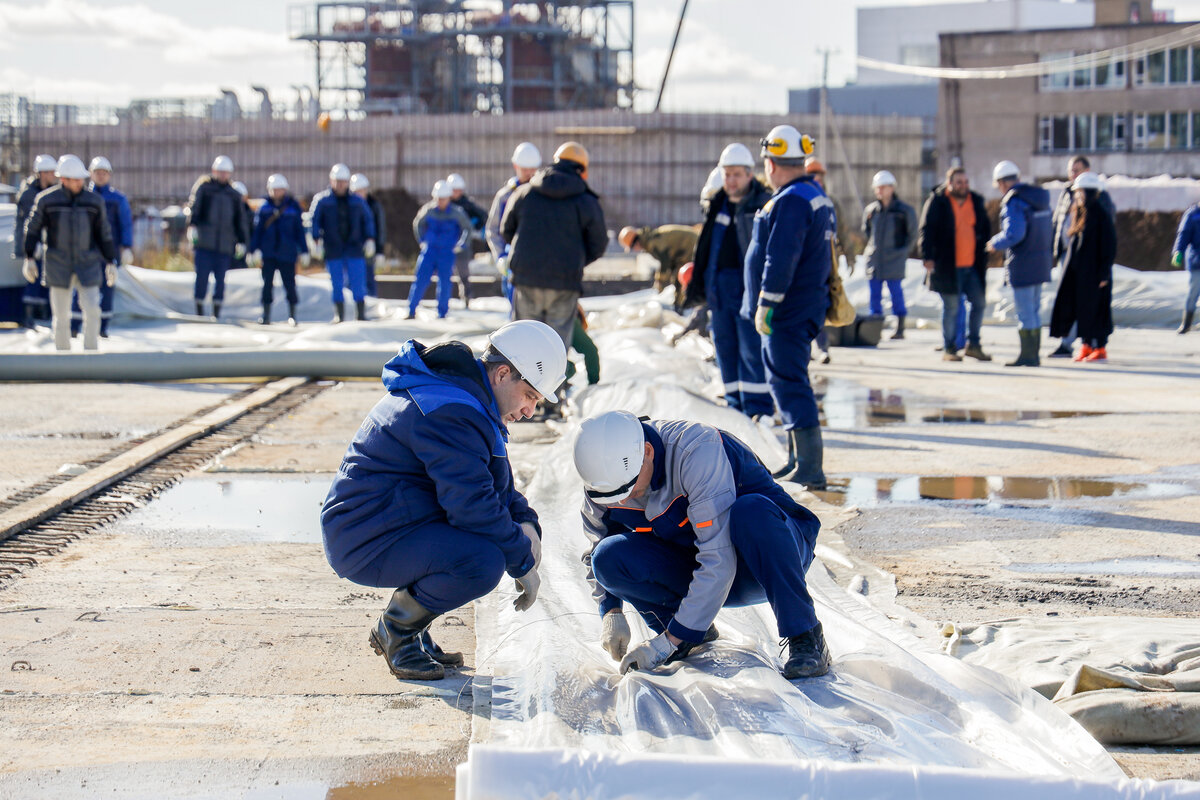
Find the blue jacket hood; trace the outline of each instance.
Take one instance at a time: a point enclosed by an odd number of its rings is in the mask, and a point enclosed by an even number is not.
[[[1050,194],[1046,189],[1029,184],[1019,183],[1011,189],[1012,193],[1018,198],[1030,205],[1033,210],[1037,211],[1049,209],[1050,205]]]
[[[475,401],[507,440],[507,430],[501,419],[494,395],[487,381],[486,370],[467,345],[456,341],[445,342],[429,347],[410,339],[403,344],[395,356],[386,363],[382,372],[382,381],[389,394],[407,390],[420,405],[420,396],[436,397],[440,404],[452,400],[455,395],[465,394]]]

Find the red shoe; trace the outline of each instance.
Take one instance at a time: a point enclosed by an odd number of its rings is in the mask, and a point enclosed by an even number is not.
[[[1079,352],[1074,357],[1073,361],[1079,362],[1087,360],[1094,351],[1090,345],[1083,344]]]
[[[1100,347],[1093,350],[1084,360],[1089,362],[1098,361],[1104,361],[1107,359],[1106,350],[1104,347]]]

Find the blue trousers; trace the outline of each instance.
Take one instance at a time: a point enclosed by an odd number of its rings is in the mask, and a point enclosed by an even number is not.
[[[261,302],[264,307],[268,307],[273,303],[274,289],[274,277],[277,271],[280,276],[288,303],[298,304],[298,296],[295,279],[295,262],[272,259],[263,259],[262,270],[263,287],[261,295]]]
[[[943,304],[942,327],[944,340],[943,345],[946,352],[957,352],[962,346],[961,330],[964,309],[969,303],[969,315],[967,319],[966,338],[970,345],[979,346],[985,302],[985,288],[977,272],[972,268],[958,268],[959,292],[941,293]]]
[[[225,286],[225,274],[232,262],[232,255],[219,253],[211,250],[197,249],[194,254],[196,275],[195,282],[194,299],[201,302],[207,297],[210,274],[214,279],[214,287],[212,297],[213,302],[223,302]]]
[[[741,317],[736,306],[715,309],[710,306],[709,325],[716,353],[716,359],[723,383],[727,405],[749,416],[774,414],[774,405],[767,382],[763,360],[762,338],[755,328],[754,323]]]
[[[870,279],[869,284],[870,296],[869,309],[872,316],[883,316],[882,297],[883,286],[886,282],[891,302],[893,314],[900,317],[907,316],[902,284],[901,280],[885,280]]]
[[[763,360],[771,394],[780,412],[785,430],[818,427],[819,419],[817,404],[808,373],[812,342],[818,330],[814,325],[802,325],[783,327],[776,325],[771,335],[761,337]]]
[[[1184,308],[1184,312],[1194,312],[1200,299],[1200,270],[1188,270],[1189,286]]]
[[[1042,284],[1035,284],[1030,286],[1018,287],[1013,287],[1013,291],[1019,328],[1029,330],[1041,329],[1040,312]]]
[[[446,523],[430,523],[416,530],[397,535],[392,543],[367,567],[346,578],[360,585],[382,588],[406,588],[423,607],[434,613],[446,613],[489,593],[497,586],[506,571],[504,553],[488,538],[453,527]]]
[[[365,277],[366,295],[372,297],[378,297],[375,270],[375,260],[373,258],[365,260],[365,264],[366,272]]]
[[[734,608],[768,601],[775,615],[780,636],[792,637],[814,628],[817,622],[814,606],[806,587],[805,574],[812,561],[820,522],[809,511],[803,520],[793,519],[764,495],[750,494],[737,498],[730,511],[730,532],[737,559],[736,573],[724,606]],[[629,532],[604,538],[592,552],[592,568],[597,581],[606,591],[635,606],[652,631],[660,634],[676,613],[691,584],[697,564],[695,548],[675,544],[649,534]]]
[[[336,304],[344,301],[344,290],[348,281],[353,298],[356,303],[364,301],[366,294],[366,264],[365,259],[361,258],[349,258],[327,259],[326,266],[331,278],[331,300]]]
[[[445,317],[448,312],[450,298],[452,290],[452,278],[456,257],[451,248],[442,249],[423,246],[417,261],[415,278],[408,297],[409,313],[413,315],[436,272],[437,280],[437,305],[439,318]]]

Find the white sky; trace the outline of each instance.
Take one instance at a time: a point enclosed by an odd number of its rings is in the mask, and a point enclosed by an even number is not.
[[[174,96],[216,96],[218,87],[229,87],[248,99],[250,84],[266,85],[276,103],[292,101],[291,84],[314,82],[314,63],[309,46],[288,40],[288,10],[297,0],[0,0],[0,91],[29,95],[40,101],[125,104],[133,97]],[[858,6],[913,4],[908,0],[692,0],[664,101],[666,110],[695,110],[780,112],[786,110],[787,90],[817,84],[821,70],[817,48],[832,48],[831,85],[854,78],[855,10]],[[636,80],[642,89],[637,108],[652,107],[682,0],[636,0]],[[1200,0],[1159,0],[1157,7],[1175,9],[1177,21],[1200,19]]]

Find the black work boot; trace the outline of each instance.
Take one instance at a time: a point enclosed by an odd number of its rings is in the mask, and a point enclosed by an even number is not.
[[[356,304],[356,319],[359,321],[367,320],[366,319],[365,301],[357,301]]]
[[[789,437],[792,443],[790,449],[794,450],[795,458],[795,469],[789,474],[781,476],[782,480],[803,484],[810,490],[824,490],[828,484],[823,469],[823,445],[820,428],[815,426],[802,429],[796,428],[789,431]]]
[[[269,325],[271,321],[270,306],[264,303],[262,314],[258,320],[258,324]]]
[[[1059,346],[1047,356],[1051,358],[1070,358],[1074,356],[1073,348],[1065,343],[1065,341],[1060,341]]]
[[[205,316],[204,311],[204,306],[203,301],[199,300],[195,300],[195,306],[196,316],[203,317]]]
[[[1015,361],[1007,362],[1005,366],[1040,366],[1038,355],[1038,341],[1040,337],[1040,330],[1024,329],[1018,329],[1020,340],[1020,354]]]
[[[434,642],[428,629],[427,629],[420,634],[420,639],[421,645],[425,652],[440,664],[448,666],[461,666],[464,662],[463,654],[460,652],[445,652],[438,644]]]
[[[1179,334],[1187,334],[1193,325],[1194,317],[1194,311],[1189,311],[1184,313],[1181,325],[1177,332]]]
[[[213,313],[212,314],[213,319],[219,319],[222,303],[214,300],[212,304]]]
[[[289,302],[288,305],[288,324],[294,327],[297,323],[296,304]]]
[[[796,457],[795,440],[789,431],[787,435],[788,453],[787,462],[778,470],[772,473],[772,477],[778,479],[783,477],[793,471],[796,465]]]
[[[345,316],[345,307],[344,302],[335,302],[334,306],[337,318],[336,322],[344,322]]]
[[[406,589],[397,589],[370,634],[369,641],[376,654],[385,656],[391,673],[399,679],[412,680],[440,680],[445,676],[444,668],[422,646],[422,635],[430,624],[438,615],[422,607]]]
[[[901,315],[897,317],[897,327],[895,332],[891,338],[895,340],[903,340],[904,338],[905,323],[906,317]]]
[[[789,652],[782,673],[787,680],[817,677],[827,673],[831,664],[831,660],[823,634],[822,626],[819,622],[814,628],[797,636],[787,638],[783,643]]]

